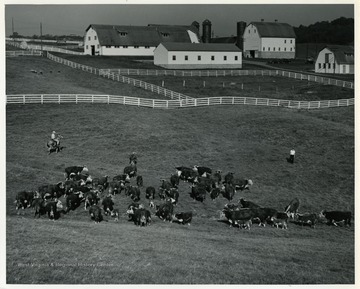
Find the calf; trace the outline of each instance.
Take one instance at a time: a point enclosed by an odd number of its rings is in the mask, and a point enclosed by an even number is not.
[[[296,214],[298,213],[298,209],[299,209],[300,202],[298,198],[294,198],[289,204],[289,205],[286,206],[284,210],[290,218],[294,219],[295,215]]]
[[[307,224],[311,226],[309,227],[314,227],[318,220],[318,218],[317,214],[311,213],[312,214],[309,213],[305,214],[296,214],[295,217],[295,221],[302,225]]]
[[[339,222],[344,222],[345,227],[347,224],[350,228],[351,224],[352,213],[349,211],[327,211],[323,210],[320,214],[320,217],[325,217],[327,220],[329,225],[333,224],[333,225],[337,226]]]
[[[278,212],[273,216],[271,217],[271,221],[274,223],[272,224],[278,228],[279,228],[280,225],[282,229],[286,229],[288,228],[287,224],[288,218],[289,218],[287,213],[279,212]]]
[[[156,191],[154,187],[150,186],[146,188],[145,195],[146,199],[154,199],[155,197],[155,193]]]
[[[109,195],[102,200],[102,204],[105,216],[106,215],[111,214],[114,208],[113,209],[114,203],[111,195]]]
[[[184,225],[185,224],[191,225],[190,224],[192,220],[192,215],[193,215],[191,211],[189,212],[185,212],[177,213],[173,215],[173,219],[176,218],[180,223]]]
[[[95,205],[94,205],[90,207],[89,212],[91,219],[95,221],[95,223],[98,223],[102,221],[103,219],[102,213],[101,212],[101,208],[99,206]]]

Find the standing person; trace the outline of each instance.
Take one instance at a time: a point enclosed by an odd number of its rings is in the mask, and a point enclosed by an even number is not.
[[[129,162],[131,165],[132,161],[135,165],[137,162],[137,157],[135,152],[131,152],[133,153],[129,156]]]
[[[56,131],[52,131],[51,138],[51,140],[55,142],[57,147],[58,145],[59,147],[60,140],[58,134],[57,135]]]
[[[290,156],[289,161],[290,163],[294,163],[295,154],[295,150],[293,149],[291,149],[290,152]]]

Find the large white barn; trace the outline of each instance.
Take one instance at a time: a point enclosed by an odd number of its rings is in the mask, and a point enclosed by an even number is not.
[[[209,69],[213,68],[222,69],[242,69],[242,52],[236,45],[232,44],[197,43],[175,43],[165,42],[167,43],[162,43],[154,50],[154,64],[169,69]]]
[[[316,60],[315,65],[315,72],[322,73],[326,73],[349,74],[354,74],[354,48],[350,46],[333,45],[329,45],[322,49],[319,53]]]
[[[101,25],[91,24],[86,30],[84,42],[84,54],[91,55],[120,56],[154,56],[154,50],[160,43],[169,42],[173,42],[196,43],[200,42],[199,31],[194,22],[193,24],[188,26],[172,25],[159,25],[137,26]]]
[[[243,47],[244,57],[249,58],[266,58],[289,59],[295,59],[295,46],[296,36],[293,27],[286,23],[270,22],[261,22],[252,22],[245,28],[243,36]]]

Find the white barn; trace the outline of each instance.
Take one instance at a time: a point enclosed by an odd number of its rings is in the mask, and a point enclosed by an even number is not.
[[[354,48],[350,46],[334,45],[329,45],[322,49],[319,53],[316,60],[315,65],[315,72],[319,73],[354,74]]]
[[[209,69],[213,68],[220,69],[242,69],[242,52],[236,45],[232,44],[197,43],[175,43],[165,42],[167,43],[162,43],[154,50],[154,64],[169,69]]]
[[[245,28],[243,36],[243,43],[244,57],[249,58],[266,58],[289,59],[295,59],[295,52],[296,36],[293,27],[286,23],[270,22],[261,22],[252,22]]]
[[[162,25],[134,26],[104,25],[99,25],[93,24],[89,25],[86,31],[84,39],[84,54],[91,55],[118,56],[154,56],[154,50],[161,42],[173,42],[198,43],[200,38],[198,29],[194,24],[188,26]]]

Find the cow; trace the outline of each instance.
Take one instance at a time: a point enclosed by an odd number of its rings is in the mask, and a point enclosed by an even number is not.
[[[232,183],[236,190],[238,190],[242,191],[246,189],[249,190],[251,185],[253,185],[253,181],[250,179],[242,179],[234,178],[232,181]]]
[[[190,196],[197,201],[203,202],[206,198],[207,190],[206,192],[206,187],[203,185],[197,184],[193,184],[190,186],[191,190]]]
[[[51,198],[59,198],[63,195],[65,194],[65,190],[64,183],[62,182],[60,182],[56,184],[50,184],[39,186],[38,191],[41,197],[44,198],[45,196],[46,195],[50,197]]]
[[[101,188],[101,191],[106,190],[108,186],[109,180],[109,176],[105,175],[107,176],[105,176],[98,178],[94,178],[92,181],[92,187],[93,189],[97,189]]]
[[[337,223],[344,222],[345,227],[347,224],[350,228],[351,227],[351,223],[352,213],[349,211],[328,211],[322,210],[319,215],[320,217],[324,217],[328,220],[327,224],[330,225],[332,224],[336,226],[339,224]]]
[[[99,193],[96,191],[90,191],[84,194],[85,198],[84,205],[85,210],[87,210],[87,207],[91,207],[93,205],[97,205],[100,199],[99,197]]]
[[[288,228],[287,223],[289,217],[287,213],[283,212],[278,212],[273,216],[270,218],[271,222],[273,222],[273,226],[276,226],[278,229],[280,225],[281,226],[283,230]]]
[[[254,216],[252,220],[258,219],[259,221],[259,226],[261,226],[265,227],[266,225],[266,221],[270,221],[273,216],[276,216],[277,212],[277,210],[272,208],[264,207],[252,207],[252,209],[254,212]]]
[[[299,209],[300,202],[298,198],[294,198],[285,208],[284,211],[288,216],[290,218],[294,219],[296,213],[298,213],[298,209]]]
[[[167,194],[168,192],[169,194],[171,187],[172,189],[172,186],[170,182],[164,179],[161,179],[161,184],[159,188],[159,195],[160,199],[165,199]]]
[[[17,212],[21,207],[23,211],[26,208],[31,207],[33,199],[37,193],[38,192],[28,191],[21,191],[16,194],[16,201],[15,199],[16,208]]]
[[[170,183],[172,187],[177,188],[179,185],[180,179],[178,175],[176,174],[171,174],[170,179]]]
[[[75,210],[76,208],[80,206],[81,203],[84,199],[84,195],[81,191],[79,192],[74,192],[70,194],[66,197],[66,207],[67,205],[66,213],[67,213],[71,210]]]
[[[121,175],[117,175],[113,177],[113,181],[123,181],[124,183],[128,183],[130,182],[130,178],[128,174],[119,174]]]
[[[125,191],[125,181],[121,180],[119,181],[110,181],[108,185],[108,193],[114,195],[115,197],[115,194],[120,194],[124,189]]]
[[[146,226],[150,225],[151,221],[151,212],[143,208],[142,208],[134,210],[133,219],[134,223],[140,227],[142,226]]]
[[[242,198],[239,200],[239,204],[243,207],[241,208],[259,208],[260,206],[250,201],[246,201],[246,200]]]
[[[157,204],[155,207],[156,213],[154,214],[164,221],[166,220],[170,222],[172,222],[172,219],[174,207],[172,203],[168,202],[166,202],[158,206]]]
[[[58,219],[59,215],[58,211],[57,210],[57,201],[49,201],[51,202],[46,202],[44,210],[48,214],[48,218],[51,220],[55,220]]]
[[[197,173],[193,171],[194,170],[188,167],[180,166],[182,167],[176,167],[177,173],[177,174],[181,180],[188,182],[193,182],[195,178],[197,175]]]
[[[131,163],[136,164],[137,164],[137,157],[135,152],[131,152],[133,153],[129,156],[129,164],[133,164]]]
[[[127,210],[126,213],[128,216],[129,220],[133,220],[134,211],[140,208],[143,208],[143,205],[133,202],[135,203],[133,203],[129,205]]]
[[[310,213],[302,214],[297,213],[295,216],[295,221],[300,224],[302,225],[307,224],[314,228],[316,223],[317,223],[318,219],[318,215],[314,213]]]
[[[111,213],[111,216],[114,217],[114,221],[118,221],[119,219],[119,217],[120,213],[118,209],[114,209]]]
[[[210,176],[210,177],[215,185],[215,187],[219,187],[221,183],[222,178],[221,174],[221,170],[217,170],[215,173]]]
[[[94,205],[90,207],[89,212],[91,219],[95,221],[95,223],[98,223],[102,221],[103,219],[102,213],[101,212],[101,208],[99,206],[95,205]]]
[[[38,198],[34,198],[32,202],[32,206],[34,209],[34,218],[36,217],[40,218],[40,214],[41,215],[45,213],[45,200],[43,198],[39,197]]]
[[[179,196],[179,193],[177,188],[171,188],[169,192],[166,192],[167,197],[168,197],[170,202],[175,205],[177,204]]]
[[[216,187],[215,184],[212,179],[205,177],[196,177],[194,181],[194,183],[195,183],[205,186],[206,190],[206,191],[210,193],[212,188]]]
[[[136,183],[138,187],[142,187],[143,185],[143,177],[139,175],[136,177]]]
[[[86,183],[82,180],[73,180],[69,179],[64,182],[64,188],[65,194],[71,193],[72,191],[76,191],[80,190],[80,187],[83,187],[85,184]]]
[[[113,200],[112,195],[110,195],[106,196],[102,201],[102,204],[105,216],[106,215],[111,214],[114,208],[113,209],[114,204]]]
[[[233,172],[228,172],[224,177],[223,185],[224,184],[232,184],[233,178],[234,180],[234,176]]]
[[[84,166],[72,166],[65,168],[65,179],[68,180],[70,176],[71,173],[79,174],[83,172],[86,173],[88,173],[88,169],[85,164]]]
[[[137,168],[135,164],[134,165],[126,166],[123,171],[123,174],[125,174],[129,176],[131,178],[136,176],[137,174]]]
[[[219,196],[221,192],[220,188],[212,188],[210,192],[210,196],[213,201]]]
[[[239,225],[239,229],[241,227],[250,229],[251,225],[251,221],[256,215],[256,211],[255,213],[253,209],[246,208],[244,209],[235,210],[223,209],[222,211],[228,220],[230,224],[230,228],[232,226]]]
[[[228,199],[230,201],[232,200],[235,194],[235,189],[233,185],[228,183],[225,183],[222,188],[222,191],[221,192],[224,198]]]
[[[69,177],[69,180],[76,181],[83,181],[84,184],[91,184],[92,182],[92,177],[89,175],[78,173],[80,174],[71,173]]]
[[[141,195],[140,188],[137,186],[127,185],[125,188],[125,195],[130,196],[131,198],[134,202],[138,202],[140,199],[140,193]]]
[[[212,174],[212,170],[211,169],[207,167],[194,165],[193,167],[193,171],[194,171],[200,176],[205,176],[210,175]]]
[[[175,217],[178,221],[180,223],[184,225],[186,224],[190,225],[191,221],[192,221],[192,217],[193,215],[191,211],[189,212],[185,212],[177,213],[173,215],[173,220]]]
[[[145,195],[146,199],[155,199],[155,193],[156,191],[154,187],[150,186],[146,188]]]

